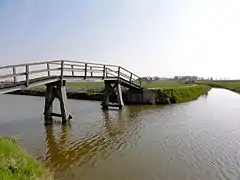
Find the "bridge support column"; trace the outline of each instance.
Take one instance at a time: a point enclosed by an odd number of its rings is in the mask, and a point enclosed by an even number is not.
[[[69,114],[67,110],[67,98],[65,86],[66,82],[64,81],[60,81],[52,83],[46,85],[46,89],[45,104],[45,109],[44,114],[45,124],[51,124],[53,119],[53,116],[60,117],[62,118],[62,123],[65,123],[72,118]],[[56,98],[59,100],[60,104],[61,114],[53,113],[53,103],[55,99]]]
[[[121,86],[120,82],[118,80],[116,81],[105,80],[104,82],[105,84],[104,96],[102,102],[102,109],[108,109],[108,107],[119,107],[117,108],[122,109],[124,106],[122,95]],[[114,95],[114,93],[116,97],[117,95],[117,102],[115,103],[110,103],[110,99],[111,95]]]

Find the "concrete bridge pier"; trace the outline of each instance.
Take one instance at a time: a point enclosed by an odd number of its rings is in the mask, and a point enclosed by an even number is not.
[[[122,109],[124,106],[122,94],[121,85],[119,80],[105,80],[104,83],[105,83],[104,96],[102,102],[102,109],[108,109],[108,107],[119,107],[117,108]],[[110,103],[110,101],[109,99],[111,95],[113,95],[114,93],[117,97],[117,103]]]
[[[125,102],[128,104],[133,104],[150,105],[154,105],[156,100],[156,93],[152,91],[150,91],[147,89],[137,89],[139,90],[133,89],[129,89],[125,94]]]
[[[46,83],[46,88],[45,103],[45,107],[44,114],[45,124],[51,124],[53,119],[53,116],[60,117],[62,118],[62,123],[66,123],[68,119],[69,120],[72,119],[72,118],[67,109],[67,97],[66,90],[65,85],[66,87],[66,81],[59,81],[47,84]],[[53,103],[55,99],[56,98],[59,100],[60,104],[61,114],[55,113],[53,111]]]

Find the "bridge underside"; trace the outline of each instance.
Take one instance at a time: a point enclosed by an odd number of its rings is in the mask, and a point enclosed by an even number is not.
[[[60,80],[61,79],[57,76],[53,76],[51,77],[44,77],[32,79],[28,81],[28,83],[25,82],[27,81],[20,81],[16,83],[10,82],[6,82],[0,83],[0,94],[4,94],[7,93],[24,89],[46,84],[56,82]]]

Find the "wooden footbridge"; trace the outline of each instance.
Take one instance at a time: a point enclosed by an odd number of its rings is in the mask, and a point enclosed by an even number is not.
[[[120,66],[92,63],[81,62],[65,60],[58,60],[54,61],[50,61],[4,66],[0,67],[0,94],[2,94],[24,89],[33,87],[41,85],[46,85],[45,107],[44,116],[46,121],[52,121],[53,116],[61,117],[63,123],[72,117],[68,113],[66,102],[67,98],[65,86],[66,86],[66,81],[71,80],[88,80],[104,80],[105,86],[104,97],[102,101],[102,108],[106,109],[110,106],[114,107],[118,107],[120,110],[124,105],[122,95],[121,86],[123,86],[135,90],[142,91],[141,78],[133,73],[127,70]],[[53,103],[55,98],[59,98],[60,104],[61,114],[54,113],[52,109],[53,109]],[[110,103],[109,100],[110,95],[114,93],[117,95],[117,103]]]

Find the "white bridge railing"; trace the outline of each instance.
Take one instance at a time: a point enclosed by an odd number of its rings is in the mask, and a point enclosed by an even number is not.
[[[32,63],[4,66],[0,67],[0,82],[4,83],[5,82],[14,84],[23,83],[27,86],[33,80],[44,78],[58,77],[61,79],[67,78],[98,79],[118,78],[119,79],[124,80],[130,84],[141,87],[141,78],[135,74],[119,66],[94,63],[81,62],[66,60],[57,60],[55,61],[48,61]],[[1,90],[1,85],[0,88]]]

